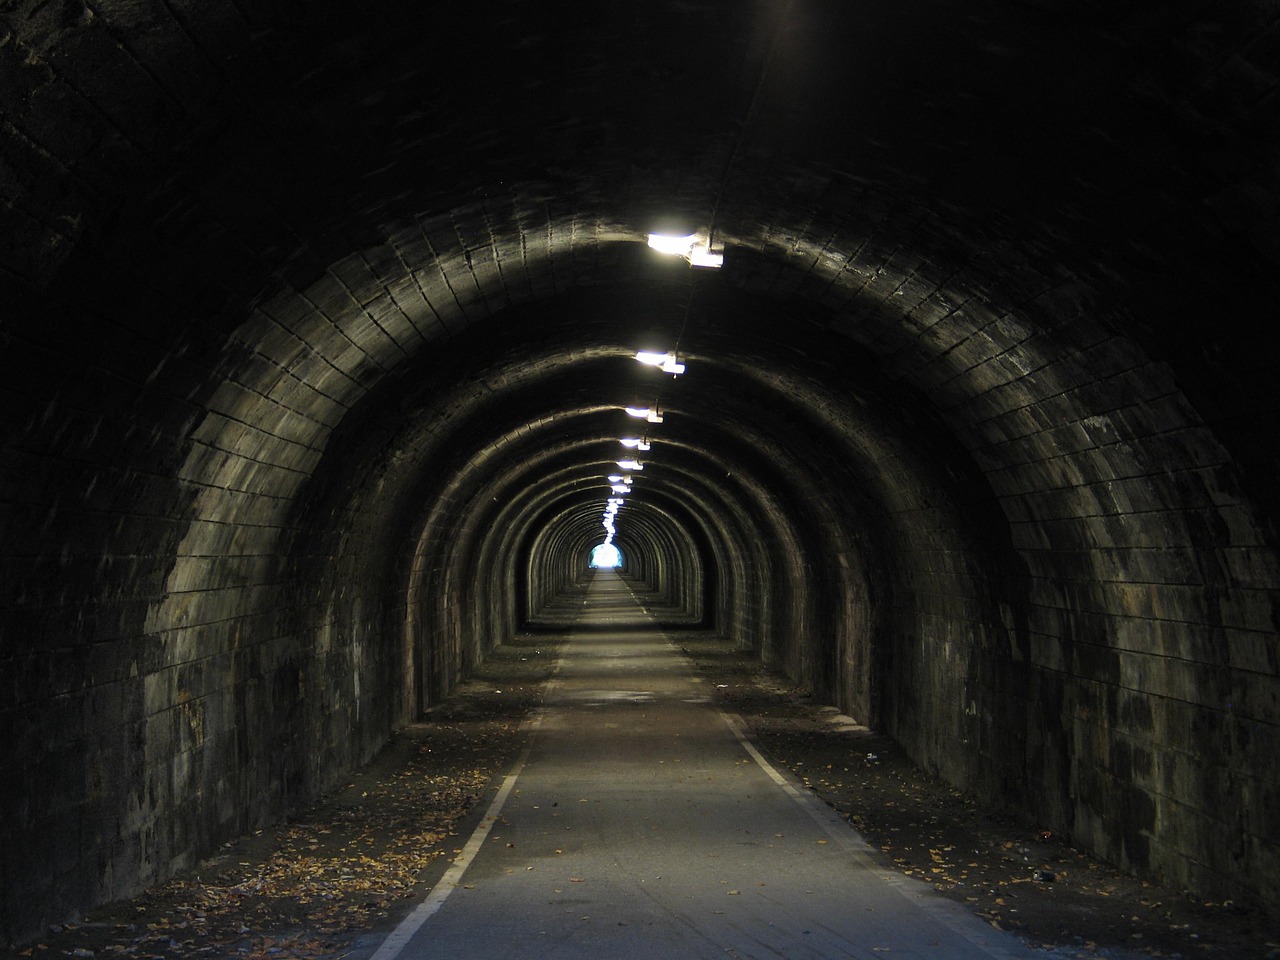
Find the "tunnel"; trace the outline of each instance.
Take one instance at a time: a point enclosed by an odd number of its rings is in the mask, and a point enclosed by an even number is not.
[[[580,578],[605,537],[676,622],[708,630],[900,745],[918,765],[986,803],[1013,808],[1134,875],[1206,896],[1273,905],[1280,896],[1280,688],[1276,306],[1280,288],[1280,20],[1264,1],[782,0],[453,5],[335,0],[14,0],[0,5],[0,448],[3,934],[8,943],[193,867],[225,841],[275,823],[367,762]],[[636,361],[639,351],[669,353],[683,373]],[[650,245],[649,236],[691,238],[673,255]]]

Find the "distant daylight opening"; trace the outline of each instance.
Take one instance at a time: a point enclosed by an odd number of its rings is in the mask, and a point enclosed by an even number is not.
[[[619,567],[622,563],[622,556],[617,547],[610,543],[602,543],[592,549],[589,566],[593,568],[610,569]]]

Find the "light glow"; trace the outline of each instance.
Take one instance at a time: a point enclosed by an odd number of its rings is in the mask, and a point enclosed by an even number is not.
[[[639,351],[634,358],[638,361],[647,365],[658,366],[663,372],[678,375],[685,372],[685,365],[677,362],[677,355],[671,352],[662,353],[643,351]]]
[[[610,542],[606,542],[598,545],[592,550],[589,563],[591,568],[612,569],[621,565],[622,561],[620,550]]]
[[[717,268],[723,267],[723,250],[712,250],[709,240],[703,240],[700,234],[685,236],[671,236],[656,234],[648,234],[648,245],[659,252],[679,256],[689,261],[692,267]]]
[[[640,351],[635,354],[635,359],[643,364],[657,366],[662,366],[670,362],[674,362],[676,358],[674,354],[670,353],[663,353],[644,351]]]
[[[624,438],[619,441],[626,447],[635,449],[639,451],[647,451],[651,448],[651,444],[647,440],[636,438]]]
[[[674,236],[650,233],[648,237],[648,246],[661,253],[680,256],[688,256],[689,252],[697,240],[697,235],[681,236]]]
[[[723,266],[724,256],[722,252],[714,252],[704,246],[696,246],[691,250],[689,258],[691,266],[718,269]]]
[[[659,423],[663,422],[661,413],[650,408],[626,407],[626,413],[632,417],[644,419],[651,423]]]
[[[614,493],[621,494],[631,493],[631,487],[622,483],[612,484],[611,489]]]
[[[625,470],[642,471],[644,468],[643,464],[637,460],[621,460],[616,461],[618,466]]]

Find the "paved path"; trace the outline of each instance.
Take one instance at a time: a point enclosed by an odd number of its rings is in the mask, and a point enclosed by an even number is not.
[[[525,755],[512,772],[468,848],[428,898],[378,949],[375,960],[402,958],[689,960],[693,958],[942,958],[1043,957],[915,882],[875,866],[855,831],[758,755],[735,723],[711,702],[710,691],[618,575],[601,571],[586,593]]]

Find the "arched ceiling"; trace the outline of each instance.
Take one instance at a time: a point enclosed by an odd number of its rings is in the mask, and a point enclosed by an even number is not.
[[[0,13],[6,195],[0,256],[13,316],[6,324],[8,435],[104,446],[141,445],[147,469],[197,490],[193,513],[204,520],[299,515],[343,477],[398,463],[405,496],[444,475],[458,489],[491,457],[514,485],[536,486],[546,450],[595,469],[603,452],[584,442],[624,430],[608,411],[653,396],[670,413],[653,458],[670,438],[690,476],[734,475],[812,505],[809,522],[822,526],[818,473],[785,467],[829,455],[849,498],[888,507],[917,493],[906,472],[983,473],[997,496],[1024,491],[1020,467],[1092,432],[1111,439],[1209,425],[1268,523],[1277,468],[1273,447],[1257,443],[1277,405],[1255,321],[1276,293],[1274,16],[1261,3],[1118,5],[987,0],[974,4],[762,0],[758,3],[558,4],[535,15],[521,2],[439,9],[398,1],[357,10],[344,3],[24,2]],[[697,271],[644,249],[646,231],[673,222],[711,230],[727,252],[723,271]],[[631,349],[679,347],[691,373],[671,383],[626,366]],[[180,555],[223,533],[209,525],[184,535]],[[1090,470],[1062,462],[1062,483],[1088,481]],[[1076,435],[1043,439],[1050,423]],[[580,497],[600,498],[580,477]]]
[[[799,309],[805,317],[870,348],[879,362],[948,408],[985,388],[968,382],[986,355],[1033,371],[1116,330],[1177,367],[1181,387],[1243,415],[1250,404],[1206,390],[1214,367],[1246,359],[1204,330],[1197,311],[1258,298],[1261,284],[1217,283],[1223,271],[1258,276],[1277,251],[1246,203],[1275,145],[1254,122],[1266,86],[1255,65],[1266,21],[1260,7],[1238,2],[1202,23],[1193,4],[1138,11],[1055,3],[895,4],[764,2],[753,4],[559,5],[532,18],[521,3],[443,10],[396,2],[356,13],[343,4],[15,4],[4,15],[10,188],[8,276],[94,322],[85,351],[108,350],[124,336],[139,345],[120,376],[173,385],[200,405],[228,374],[275,405],[249,415],[241,398],[214,397],[211,406],[287,428],[312,449],[387,374],[507,308],[584,285],[630,284],[601,315],[558,318],[611,349],[708,322],[705,288],[729,285],[779,301],[778,322],[791,329],[797,297],[830,309]],[[672,218],[713,229],[730,252],[723,277],[703,280],[655,267],[635,248],[649,228]],[[40,331],[11,330],[9,335],[44,343]],[[95,302],[78,303],[76,291],[92,285]]]

